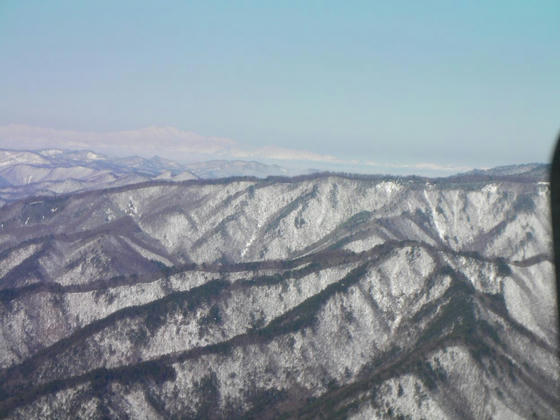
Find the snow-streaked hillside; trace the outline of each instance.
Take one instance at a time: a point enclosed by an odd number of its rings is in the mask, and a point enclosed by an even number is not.
[[[290,178],[247,178],[176,182],[165,180],[50,198],[29,198],[0,208],[0,411],[12,418],[110,417],[287,418],[347,417],[474,418],[532,417],[551,418],[560,417],[558,337],[548,204],[549,183],[504,175],[472,174],[444,179],[319,175]]]

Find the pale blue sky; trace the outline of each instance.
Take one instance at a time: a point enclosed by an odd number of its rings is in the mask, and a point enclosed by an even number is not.
[[[96,1],[36,1],[0,0],[0,125],[16,124],[80,132],[135,130],[150,126],[168,126],[206,136],[228,137],[247,150],[268,146],[332,155],[338,159],[412,165],[427,162],[443,165],[483,166],[547,160],[560,126],[560,1],[448,1],[326,2]]]

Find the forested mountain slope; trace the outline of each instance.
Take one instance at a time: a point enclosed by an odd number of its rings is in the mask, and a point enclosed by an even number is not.
[[[549,217],[549,183],[513,174],[472,174],[442,179],[406,178],[325,174],[292,178],[239,178],[178,182],[159,181],[51,197],[33,197],[0,208],[0,413],[13,418],[139,417],[258,418],[374,417],[453,418],[518,417],[556,418],[560,416],[558,338]]]

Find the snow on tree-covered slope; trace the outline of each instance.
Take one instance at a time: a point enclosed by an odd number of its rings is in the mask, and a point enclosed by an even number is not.
[[[321,175],[266,179],[246,178],[180,182],[159,181],[49,198],[32,198],[5,205],[0,211],[0,303],[0,412],[12,418],[138,417],[139,413],[152,418],[185,417],[214,418],[249,417],[264,418],[371,417],[454,418],[525,417],[552,418],[560,416],[558,338],[549,217],[549,184],[516,177],[471,174],[445,179]]]

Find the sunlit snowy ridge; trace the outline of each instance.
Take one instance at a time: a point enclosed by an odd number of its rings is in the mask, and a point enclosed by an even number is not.
[[[360,418],[408,416],[415,418],[559,417],[558,336],[549,215],[549,185],[536,167],[520,171],[474,173],[439,179],[328,174],[260,179],[248,177],[177,182],[161,180],[50,197],[32,197],[4,205],[0,210],[0,412],[14,418],[131,416],[138,417],[317,417],[319,413]]]

